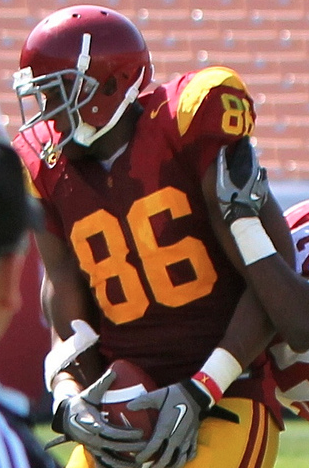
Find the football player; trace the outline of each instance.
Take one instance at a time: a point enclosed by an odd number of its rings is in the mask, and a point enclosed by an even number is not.
[[[297,334],[300,338],[308,333],[307,326],[308,319],[309,293],[308,281],[309,275],[309,201],[305,200],[289,208],[284,214],[287,224],[290,228],[295,249],[295,270],[290,268],[277,252],[265,231],[263,225],[258,217],[260,213],[253,205],[252,201],[256,195],[262,198],[267,188],[267,176],[264,168],[260,167],[254,151],[249,142],[248,138],[244,138],[233,155],[233,160],[227,160],[224,148],[217,161],[218,174],[217,191],[225,221],[229,226],[241,254],[247,267],[251,283],[262,302],[279,307],[288,320],[305,328]],[[297,352],[277,334],[267,350],[270,360],[272,371],[276,381],[276,396],[283,405],[305,419],[309,420],[309,411],[308,407],[309,395],[309,351]],[[278,314],[273,314],[274,321],[280,330],[280,318]],[[245,186],[240,188],[240,179],[245,177],[246,182]]]
[[[279,332],[286,337],[293,349],[304,351],[308,349],[308,317],[309,291],[307,281],[299,274],[300,268],[296,271],[294,258],[293,269],[277,252],[276,245],[270,239],[262,219],[259,219],[264,209],[263,204],[257,204],[253,201],[257,198],[263,199],[269,190],[265,168],[260,167],[248,137],[245,137],[239,144],[232,158],[228,158],[227,151],[223,148],[218,159],[218,170],[217,193],[223,217],[231,232],[246,267],[246,274],[261,302],[266,309]],[[297,242],[297,231],[292,231],[297,254],[298,264],[306,255],[306,239]],[[293,225],[292,219],[297,219],[301,208],[297,207],[293,213],[287,217],[291,225]],[[295,310],[297,310],[297,321],[295,317]],[[280,294],[273,294],[280,289]]]
[[[282,423],[280,406],[275,397],[275,386],[264,349],[274,335],[274,328],[267,314],[274,312],[263,305],[248,281],[247,269],[224,220],[216,191],[216,156],[223,145],[232,154],[238,141],[253,132],[255,115],[251,97],[241,78],[232,69],[213,67],[187,73],[147,93],[146,88],[152,81],[153,69],[148,49],[141,34],[127,18],[110,9],[98,6],[84,5],[57,10],[37,25],[26,40],[21,52],[20,69],[15,75],[14,86],[20,103],[23,123],[14,145],[21,155],[32,192],[41,202],[46,214],[46,231],[36,237],[45,268],[42,290],[42,305],[52,327],[53,348],[45,360],[46,386],[54,392],[54,430],[64,434],[61,440],[75,440],[81,443],[73,453],[67,467],[106,466],[116,468],[141,466],[156,453],[155,467],[180,467],[190,461],[190,467],[234,468],[251,466],[269,468],[274,466]],[[132,411],[152,407],[159,410],[159,418],[151,440],[146,444],[139,430],[113,427],[100,416],[99,403],[115,377],[114,372],[103,372],[115,359],[125,359],[139,366],[153,378],[160,389],[132,400],[129,406]],[[273,195],[268,191],[251,202],[255,210],[260,210],[264,225],[277,250],[288,263],[293,264],[293,248],[289,232]],[[135,459],[123,459],[122,452],[136,453]],[[284,333],[293,336],[293,326]]]
[[[277,396],[281,403],[302,418],[309,420],[309,350],[302,353],[297,353],[291,349],[289,345],[277,337],[270,348],[272,369],[276,380],[277,386],[276,392]],[[305,200],[290,207],[285,213],[286,220],[290,228],[295,248],[296,256],[296,271],[308,281],[309,279],[309,200]]]

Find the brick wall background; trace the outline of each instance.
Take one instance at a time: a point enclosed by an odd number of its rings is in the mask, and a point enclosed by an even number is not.
[[[241,74],[255,100],[258,117],[254,141],[258,149],[262,163],[266,165],[272,178],[309,178],[309,52],[309,6],[307,0],[107,0],[93,3],[116,9],[129,17],[143,33],[152,53],[155,66],[157,84],[170,79],[174,74],[211,65],[225,65],[233,68]],[[27,34],[38,21],[56,9],[75,4],[82,4],[86,1],[72,0],[0,0],[0,103],[10,136],[14,136],[21,122],[15,96],[12,90],[12,73],[17,69],[20,48]]]

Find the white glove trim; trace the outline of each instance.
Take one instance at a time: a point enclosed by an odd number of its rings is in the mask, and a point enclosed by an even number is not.
[[[44,364],[44,370],[45,384],[48,391],[51,391],[51,383],[53,379],[58,373],[72,362],[80,354],[96,343],[100,336],[93,330],[89,324],[82,320],[78,319],[71,322],[71,327],[75,333],[66,340],[55,346],[46,356]]]
[[[147,393],[147,392],[143,384],[138,384],[133,386],[124,388],[123,389],[109,390],[105,392],[101,401],[102,403],[107,404],[119,403],[128,401],[133,399],[143,394]]]

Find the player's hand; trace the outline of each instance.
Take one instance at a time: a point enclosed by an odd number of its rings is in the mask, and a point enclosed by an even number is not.
[[[104,415],[100,411],[101,403],[103,394],[107,391],[116,376],[115,372],[109,370],[93,384],[74,397],[69,398],[61,402],[54,417],[52,425],[53,430],[64,435],[58,443],[73,440],[84,445],[91,454],[102,461],[106,459],[108,466],[118,468],[137,465],[128,463],[122,464],[117,458],[117,453],[124,452],[136,452],[142,450],[145,446],[145,442],[142,442],[143,431],[138,429],[128,428],[118,428],[107,423],[104,419]],[[47,449],[56,444],[52,442],[50,442]]]
[[[237,144],[233,153],[227,156],[225,146],[221,149],[217,159],[217,195],[221,211],[225,220],[230,224],[238,218],[258,216],[259,211],[267,199],[269,187],[265,168],[260,167],[254,150],[250,142],[249,137],[243,137]]]
[[[201,404],[196,401],[182,383],[178,383],[140,396],[128,403],[127,407],[131,410],[154,408],[160,411],[157,423],[152,436],[146,448],[139,453],[136,457],[136,461],[140,464],[153,459],[155,454],[156,461],[152,466],[152,468],[166,467],[167,465],[174,468],[183,466],[186,462],[194,458],[196,454],[197,440],[197,435],[200,423],[202,409]],[[210,402],[210,398],[201,391],[202,397],[204,413],[202,418],[206,416]]]
[[[179,468],[195,457],[197,449],[197,436],[201,420],[205,419],[209,414],[213,417],[226,420],[235,423],[239,423],[239,418],[237,414],[218,406],[212,406],[214,400],[209,392],[203,391],[189,379],[142,395],[127,404],[128,409],[133,410],[152,408],[159,410],[159,415],[157,423],[152,436],[145,449],[136,455],[135,459],[138,464],[142,464],[149,461],[154,461],[150,468],[163,468],[167,466],[170,468]]]

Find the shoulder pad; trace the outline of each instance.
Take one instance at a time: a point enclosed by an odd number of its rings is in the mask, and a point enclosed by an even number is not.
[[[234,70],[224,67],[209,67],[196,73],[183,90],[179,98],[177,113],[178,128],[181,136],[185,134],[189,127],[194,116],[205,98],[213,88],[223,85],[231,87],[238,90],[242,90],[247,94],[249,94],[245,85],[239,76]]]

